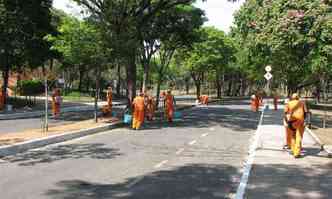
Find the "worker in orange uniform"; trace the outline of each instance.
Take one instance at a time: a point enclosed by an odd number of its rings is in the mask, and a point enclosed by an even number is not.
[[[112,88],[113,87],[109,86],[106,94],[107,100],[108,112],[111,113],[112,111]]]
[[[1,87],[0,90],[1,88],[0,93],[0,109],[1,111],[4,107],[4,104],[5,98],[3,94]]]
[[[257,95],[253,94],[251,97],[251,107],[252,111],[257,112],[259,108],[259,97],[258,99]]]
[[[292,133],[293,133],[291,129],[289,128],[286,115],[287,115],[287,113],[288,109],[286,108],[288,105],[289,99],[286,99],[285,102],[285,114],[284,114],[285,116],[283,121],[285,129],[285,133],[286,143],[283,148],[287,150],[291,149],[291,147]]]
[[[205,105],[208,105],[208,101],[209,99],[208,95],[202,95],[200,98],[200,102]]]
[[[274,110],[278,110],[278,102],[279,98],[276,92],[273,97],[274,109]]]
[[[148,121],[152,121],[154,116],[155,108],[155,101],[153,97],[149,95],[147,95],[146,100],[146,116]]]
[[[61,96],[60,89],[56,88],[53,90],[52,97],[52,113],[54,117],[54,118],[58,118],[60,115],[60,108],[62,100]]]
[[[291,145],[291,149],[295,158],[299,158],[301,154],[302,142],[305,126],[304,127],[305,116],[307,112],[307,109],[305,103],[300,100],[298,94],[297,95],[296,93],[292,95],[291,99],[288,103],[285,108],[285,116],[289,127],[291,131],[292,129]]]
[[[171,93],[171,90],[168,90],[164,100],[166,111],[166,115],[168,122],[173,122],[174,106],[176,103],[174,97]]]
[[[139,130],[141,126],[144,121],[144,108],[145,104],[144,97],[144,93],[142,92],[141,91],[138,97],[137,95],[133,101],[132,107],[133,109],[133,119],[132,128],[135,130]]]

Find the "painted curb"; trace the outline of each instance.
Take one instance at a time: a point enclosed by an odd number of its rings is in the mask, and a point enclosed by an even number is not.
[[[13,155],[19,153],[32,149],[43,147],[52,144],[63,142],[82,137],[113,129],[123,126],[123,122],[117,122],[112,124],[108,124],[98,127],[85,129],[77,131],[72,131],[74,132],[60,134],[38,139],[28,141],[8,146],[4,146],[0,147],[0,157],[5,156]]]
[[[315,141],[316,142],[319,144],[322,151],[324,150],[328,155],[330,157],[332,157],[332,151],[326,146],[321,141],[312,130],[306,127],[306,132],[310,133],[309,134]]]
[[[16,113],[8,114],[4,114],[0,115],[0,120],[9,120],[20,119],[33,118],[40,117],[44,115],[44,111],[32,111],[34,112]],[[95,110],[94,109],[94,106],[77,106],[75,107],[67,107],[63,108],[62,113],[71,112],[91,111]],[[120,104],[116,104],[112,105],[115,107],[118,106],[127,105],[124,103],[118,103]],[[99,105],[98,107],[99,109],[103,106]],[[52,115],[51,111],[49,111],[49,115]]]

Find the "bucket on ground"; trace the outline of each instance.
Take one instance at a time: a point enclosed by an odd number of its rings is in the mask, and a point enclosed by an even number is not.
[[[126,124],[130,124],[132,121],[132,115],[128,114],[124,114],[124,123]]]

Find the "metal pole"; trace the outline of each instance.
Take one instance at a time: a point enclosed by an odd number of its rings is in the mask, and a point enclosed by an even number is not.
[[[48,87],[46,73],[45,75],[45,114],[44,127],[44,131],[47,132],[48,130]]]

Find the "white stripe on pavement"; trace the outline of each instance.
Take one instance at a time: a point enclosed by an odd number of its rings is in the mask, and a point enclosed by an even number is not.
[[[245,164],[244,170],[241,178],[239,186],[236,193],[235,199],[244,199],[244,197],[247,185],[248,182],[251,169],[254,162],[254,159],[256,154],[256,150],[258,146],[259,141],[261,134],[261,128],[263,121],[264,112],[265,108],[263,108],[258,127],[254,136],[254,138],[253,142],[250,147],[249,151],[249,155],[246,163]]]
[[[194,140],[190,142],[189,145],[193,145],[198,141]]]
[[[209,135],[209,133],[204,133],[206,134],[202,134],[201,137],[205,137]]]
[[[137,178],[127,185],[125,187],[129,189],[130,188],[135,185],[139,182],[143,180],[144,178],[144,176],[139,176],[141,177],[137,177]]]
[[[182,152],[186,149],[183,148],[179,149],[176,153],[176,155],[178,155],[182,153]]]
[[[167,160],[165,160],[161,162],[154,166],[155,170],[156,169],[161,167],[169,161]]]

